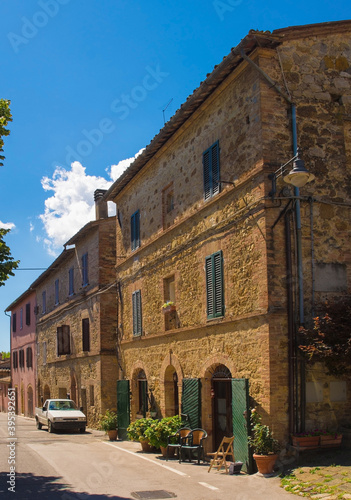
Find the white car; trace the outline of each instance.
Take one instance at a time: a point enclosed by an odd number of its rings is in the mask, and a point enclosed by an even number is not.
[[[43,425],[48,427],[48,432],[53,432],[56,430],[78,430],[82,433],[85,432],[87,420],[83,412],[77,408],[75,402],[69,399],[48,399],[42,408],[35,408],[35,417],[37,429],[41,429]]]

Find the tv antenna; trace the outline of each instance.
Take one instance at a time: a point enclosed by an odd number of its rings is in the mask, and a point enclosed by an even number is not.
[[[170,99],[170,100],[162,111],[163,113],[164,124],[166,123],[165,118],[165,111],[173,100],[173,98]]]

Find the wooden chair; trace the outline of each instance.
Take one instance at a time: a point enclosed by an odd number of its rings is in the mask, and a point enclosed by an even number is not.
[[[180,429],[176,432],[176,433],[168,437],[167,443],[166,462],[168,459],[168,455],[170,450],[173,449],[175,450],[179,459],[179,452],[183,439],[188,435],[191,430],[190,428],[185,427]]]
[[[232,457],[232,461],[235,462],[233,444],[234,440],[234,436],[232,437],[223,437],[222,441],[217,451],[212,453],[207,454],[213,456],[210,462],[210,466],[208,470],[209,473],[211,469],[214,465],[219,471],[223,467],[225,467],[225,471],[228,475],[229,469],[227,462],[228,455]]]
[[[198,428],[190,431],[188,435],[184,438],[182,438],[182,443],[179,450],[179,463],[181,463],[182,457],[187,454],[190,462],[192,457],[192,453],[197,452],[197,461],[200,465],[200,458],[205,462],[204,453],[203,442],[207,437],[207,433],[204,429]]]

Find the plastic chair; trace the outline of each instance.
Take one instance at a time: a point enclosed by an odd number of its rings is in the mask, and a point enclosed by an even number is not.
[[[223,437],[222,441],[217,451],[215,452],[208,453],[208,455],[212,455],[213,457],[210,462],[210,466],[207,472],[210,472],[211,468],[215,465],[219,471],[224,465],[225,471],[228,475],[229,469],[227,462],[228,455],[232,457],[232,461],[235,462],[233,446],[234,436],[232,437]]]
[[[203,441],[207,438],[207,433],[204,429],[198,428],[190,431],[186,437],[182,439],[182,443],[179,450],[179,463],[181,463],[183,453],[188,455],[189,461],[191,461],[191,456],[193,452],[197,452],[197,461],[199,465],[201,457],[204,463],[205,460],[204,455]]]
[[[179,459],[179,451],[182,443],[183,437],[184,439],[188,435],[191,430],[190,428],[184,427],[185,428],[178,429],[176,433],[168,437],[167,443],[166,460],[167,462],[168,458],[168,454],[170,449],[174,449],[177,454],[177,455]]]

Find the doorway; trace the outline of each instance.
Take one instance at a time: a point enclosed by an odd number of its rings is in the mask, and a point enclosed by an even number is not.
[[[214,449],[218,449],[223,437],[231,437],[233,433],[232,406],[232,398],[231,375],[230,371],[223,365],[219,365],[215,370],[212,377],[211,392],[213,404],[213,425]]]

